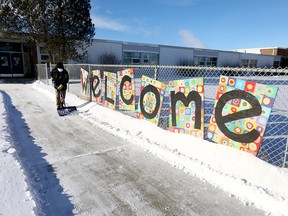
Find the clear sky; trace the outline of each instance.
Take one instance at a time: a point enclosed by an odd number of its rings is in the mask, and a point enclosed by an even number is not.
[[[96,32],[95,39],[102,39],[142,43],[204,48],[211,49],[228,50],[244,48],[275,47],[288,47],[288,0],[91,0],[92,9],[91,14]]]

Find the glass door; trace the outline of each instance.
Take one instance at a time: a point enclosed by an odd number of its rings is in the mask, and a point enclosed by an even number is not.
[[[7,75],[8,74],[12,74],[11,67],[10,58],[10,54],[8,53],[1,53],[0,51],[0,75],[3,74]]]
[[[19,76],[24,75],[23,62],[23,58],[21,53],[8,53],[0,52],[0,77],[1,75],[4,76],[13,77],[14,75]]]
[[[12,69],[12,73],[15,74],[24,74],[23,67],[23,63],[22,54],[20,53],[12,53],[11,55]]]

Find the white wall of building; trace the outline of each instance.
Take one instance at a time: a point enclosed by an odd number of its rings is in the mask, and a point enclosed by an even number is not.
[[[217,66],[222,67],[239,67],[240,65],[240,54],[236,52],[219,52],[218,57],[218,59]]]
[[[248,53],[240,53],[240,62],[241,60],[242,59],[257,60],[257,64],[256,67],[261,67],[259,68],[268,67],[272,67],[274,62],[275,56],[263,55]]]
[[[160,46],[159,64],[162,65],[176,65],[179,63],[180,59],[189,59],[193,60],[194,53],[194,49],[190,48],[174,47],[164,46]]]
[[[274,62],[274,56],[262,55],[257,55],[257,67],[262,67],[260,68],[267,67],[272,67]]]
[[[217,57],[217,66],[221,67],[226,66],[233,67],[237,67],[241,66],[241,60],[244,59],[253,60],[257,60],[257,64],[256,67],[272,67],[275,60],[280,60],[280,57],[276,56],[254,54],[252,53],[245,53],[230,51],[211,50],[207,49],[201,49],[172,46],[160,45],[151,45],[147,44],[133,43],[117,41],[94,40],[92,46],[88,50],[88,54],[87,63],[96,64],[100,64],[99,57],[105,53],[114,53],[122,62],[123,51],[144,52],[159,53],[159,65],[178,65],[181,59],[187,59],[193,61],[195,56]]]
[[[88,52],[87,63],[90,64],[100,64],[99,57],[105,53],[112,53],[116,55],[119,59],[121,62],[122,60],[122,46],[123,46],[121,42],[107,41],[102,41],[94,40],[91,46],[89,47]]]

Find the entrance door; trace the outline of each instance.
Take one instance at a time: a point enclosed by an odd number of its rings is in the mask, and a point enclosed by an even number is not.
[[[10,54],[8,53],[1,53],[0,51],[0,75],[5,74],[5,75],[10,74],[12,74],[10,60]]]
[[[11,55],[12,69],[12,73],[15,74],[24,74],[23,68],[23,64],[22,55],[21,53],[12,53]]]
[[[1,59],[0,66],[0,75],[7,77],[19,76],[24,75],[23,65],[23,61],[22,54],[20,53],[6,53],[0,52],[0,61]]]

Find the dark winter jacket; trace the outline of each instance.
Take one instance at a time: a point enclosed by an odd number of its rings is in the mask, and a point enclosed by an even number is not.
[[[69,81],[69,75],[67,70],[63,68],[63,71],[61,72],[59,72],[57,68],[54,68],[51,72],[51,78],[54,85],[55,90],[56,89],[62,84],[63,86],[63,90],[66,90],[67,88],[67,84]]]

